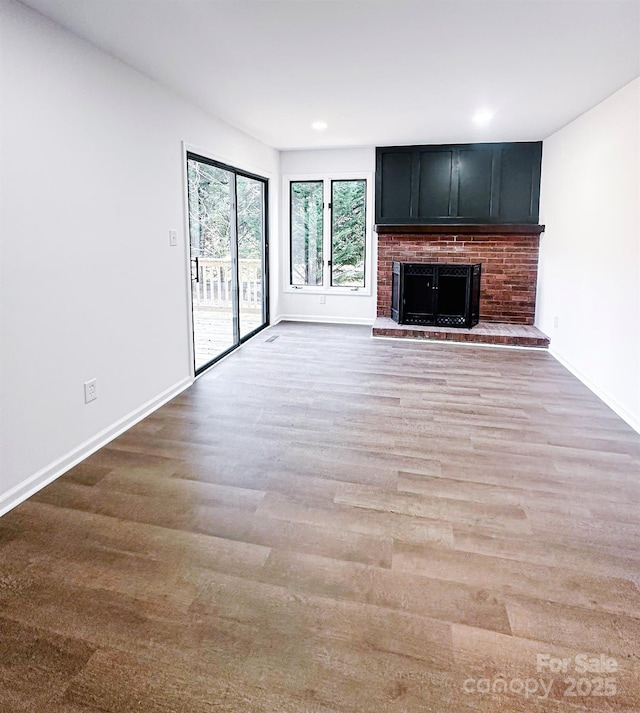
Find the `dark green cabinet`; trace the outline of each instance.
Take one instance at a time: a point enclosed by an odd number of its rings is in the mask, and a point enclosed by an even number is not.
[[[441,224],[537,224],[539,219],[539,201],[542,142],[512,143],[435,145],[431,146],[385,147],[376,149],[376,223],[380,225]]]

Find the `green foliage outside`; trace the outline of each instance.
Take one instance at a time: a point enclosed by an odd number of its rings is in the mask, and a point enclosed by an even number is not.
[[[188,185],[190,236],[193,253],[202,257],[230,259],[230,245],[232,209],[233,174],[221,168],[192,160],[188,160]],[[364,286],[366,203],[366,180],[338,180],[331,183],[331,284],[335,286]],[[295,285],[323,285],[323,181],[298,181],[291,183],[291,282]],[[236,180],[238,252],[239,259],[258,259],[262,258],[264,200],[262,182],[238,175]]]
[[[333,181],[332,189],[332,284],[343,286],[364,286],[365,236],[366,214],[366,182],[361,179],[351,181]]]
[[[193,252],[201,257],[230,259],[231,215],[231,203],[233,174],[223,169],[196,161],[188,160],[188,186],[190,239]],[[260,259],[262,255],[263,217],[263,184],[259,181],[238,175],[236,183],[238,215],[238,258],[243,259]]]
[[[365,237],[366,213],[366,180],[341,180],[332,182],[331,239],[331,259],[332,265],[331,284],[335,286],[364,286]],[[295,285],[321,285],[323,273],[323,181],[298,181],[291,184],[291,282]]]
[[[323,273],[323,254],[322,250],[323,232],[323,185],[321,181],[291,182],[291,283],[295,285],[321,285]]]

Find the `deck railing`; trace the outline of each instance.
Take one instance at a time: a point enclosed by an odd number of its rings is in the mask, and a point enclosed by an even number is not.
[[[232,307],[232,272],[230,259],[198,258],[199,281],[192,281],[194,306],[227,309]],[[240,307],[244,309],[262,309],[262,261],[258,259],[239,259],[238,264],[239,292]]]

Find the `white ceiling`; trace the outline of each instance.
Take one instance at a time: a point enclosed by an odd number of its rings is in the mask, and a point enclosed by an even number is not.
[[[279,149],[456,142],[542,140],[640,74],[640,0],[22,0],[27,4],[219,117]],[[482,106],[494,112],[494,120],[484,128],[475,127],[470,117]],[[309,127],[319,118],[330,125],[322,134]]]

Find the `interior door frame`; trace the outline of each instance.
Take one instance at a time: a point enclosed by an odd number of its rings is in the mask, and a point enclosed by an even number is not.
[[[197,378],[218,362],[264,329],[270,324],[269,253],[269,177],[248,170],[240,169],[183,142],[182,146],[183,162],[183,193],[185,249],[185,269],[188,304],[189,356],[191,374],[193,378]],[[201,367],[196,369],[195,362],[195,339],[192,284],[190,227],[188,185],[188,162],[191,159],[231,172],[234,176],[233,189],[234,201],[232,221],[234,227],[232,231],[234,239],[232,246],[233,301],[234,305],[234,334],[237,338],[235,344]],[[239,311],[239,290],[237,238],[237,175],[261,182],[263,186],[263,230],[264,236],[262,270],[263,292],[263,323],[242,338],[238,327]]]

